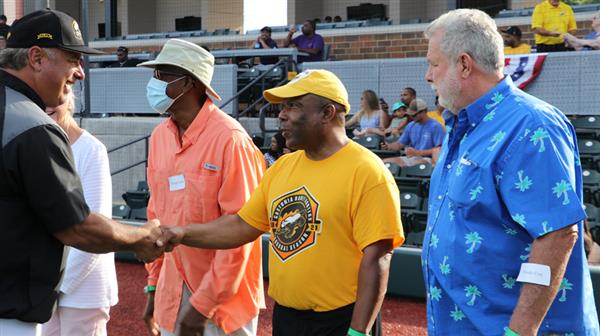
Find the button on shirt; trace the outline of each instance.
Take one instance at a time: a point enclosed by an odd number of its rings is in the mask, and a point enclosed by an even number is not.
[[[448,133],[444,142],[437,166],[432,176],[428,225],[423,247],[423,267],[427,290],[428,326],[430,335],[502,335],[516,305],[523,284],[516,282],[522,262],[528,261],[533,239],[576,223],[580,233],[585,215],[582,205],[582,180],[574,129],[562,112],[544,102],[521,91],[507,77],[488,93],[447,121]],[[584,254],[582,238],[576,242],[558,293],[540,327],[540,333],[584,335],[598,335],[598,323],[588,266]]]

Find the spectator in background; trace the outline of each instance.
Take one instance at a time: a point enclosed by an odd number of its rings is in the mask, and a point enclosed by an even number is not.
[[[121,46],[117,48],[117,53],[116,53],[118,61],[113,63],[108,66],[110,68],[131,67],[135,67],[140,61],[136,59],[131,59],[127,56],[129,51],[127,47]]]
[[[408,119],[406,115],[407,107],[403,102],[397,102],[392,105],[392,118],[390,123],[388,127],[384,132],[385,137],[392,136],[397,137],[401,135],[405,127],[408,123]]]
[[[272,136],[271,140],[271,144],[269,149],[264,155],[267,168],[274,164],[276,160],[284,154],[284,149],[286,148],[285,139],[282,134],[283,133],[278,132]]]
[[[407,87],[402,90],[400,94],[400,98],[401,102],[405,104],[406,106],[410,106],[411,102],[417,97],[417,94],[415,89],[411,87]]]
[[[423,163],[435,163],[432,159],[433,155],[438,151],[442,144],[444,138],[445,132],[442,126],[436,121],[430,118],[427,113],[427,104],[421,99],[415,99],[408,108],[406,114],[414,119],[408,125],[397,142],[391,143],[385,142],[382,147],[384,149],[397,151],[405,148],[405,156],[386,158],[383,162],[392,162],[402,167],[407,166],[412,166]]]
[[[600,246],[594,239],[589,227],[589,223],[587,219],[584,222],[584,233],[583,237],[584,241],[584,249],[586,254],[587,260],[589,265],[600,265]]]
[[[315,18],[314,21],[315,24],[321,23],[321,22],[320,18]]]
[[[332,23],[332,18],[331,16],[327,16],[324,18],[324,22],[327,23]]]
[[[0,17],[0,36],[2,36],[6,41],[7,36],[10,31],[10,27],[11,26],[7,25],[7,17],[3,14],[1,14]]]
[[[260,31],[260,35],[254,44],[254,49],[268,49],[277,48],[277,43],[271,38],[271,34],[272,30],[269,26],[264,26]],[[260,64],[266,65],[273,64],[277,63],[279,59],[278,57],[259,57]]]
[[[310,56],[298,56],[298,63],[314,61],[321,61],[323,58],[324,41],[322,36],[316,33],[316,22],[311,20],[306,20],[303,25],[302,30],[302,35],[292,39],[293,35],[296,31],[295,25],[291,27],[284,42],[284,47],[296,47],[299,51],[308,53]]]
[[[382,98],[379,98],[380,108],[385,112],[383,113],[389,114],[389,106],[386,101]]]
[[[571,7],[560,0],[546,0],[536,5],[532,15],[532,29],[535,34],[535,40],[537,52],[550,52],[567,51],[564,39],[564,34],[567,33],[575,34],[577,28],[576,25],[575,16]]]
[[[384,135],[384,130],[386,126],[387,116],[380,108],[378,97],[374,91],[370,90],[365,90],[361,96],[360,106],[361,110],[354,115],[347,123],[346,126],[351,126],[358,123],[359,125],[359,129],[355,129],[353,133],[355,137],[364,137],[370,134],[376,134],[382,136]]]
[[[577,50],[595,50],[600,49],[600,10],[592,19],[592,32],[591,32],[581,39],[579,39],[569,33],[567,33],[564,35],[567,45]]]
[[[515,26],[511,26],[500,30],[504,41],[504,55],[519,54],[527,54],[531,53],[531,46],[521,41],[522,33],[519,27]]]
[[[89,336],[100,336],[107,335],[106,327],[109,317],[110,307],[118,303],[118,287],[114,259],[114,253],[98,254],[85,252],[75,248],[69,248],[63,279],[59,289],[57,308],[53,313],[51,319],[42,326],[42,336],[76,335]],[[65,104],[52,108],[46,108],[46,112],[67,134],[72,151],[76,170],[81,180],[85,201],[91,211],[97,212],[108,218],[112,218],[112,188],[107,151],[104,145],[95,137],[78,126],[72,115],[74,111],[74,97],[72,91],[68,94]]]
[[[379,98],[379,101],[380,109],[384,112],[386,119],[384,124],[386,128],[389,124],[392,118],[392,116],[390,116],[389,110],[389,106],[386,101],[382,98]]]
[[[334,18],[333,22],[341,22],[343,21],[341,17],[342,16],[336,15]]]

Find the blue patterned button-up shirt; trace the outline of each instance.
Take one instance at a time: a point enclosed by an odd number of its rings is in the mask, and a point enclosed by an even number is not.
[[[545,234],[576,223],[583,233],[582,220],[586,217],[582,205],[582,180],[574,129],[563,114],[556,108],[516,88],[508,76],[489,92],[447,121],[448,130],[437,165],[431,179],[428,225],[423,247],[423,267],[428,295],[427,305],[429,335],[501,335],[508,324],[520,294],[521,284],[516,281],[522,263],[527,262],[533,240]],[[557,296],[540,328],[540,333],[556,333],[562,335],[599,335],[597,318],[592,286],[581,237],[575,245]]]

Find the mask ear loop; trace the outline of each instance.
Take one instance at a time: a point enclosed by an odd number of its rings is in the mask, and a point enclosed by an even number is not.
[[[182,92],[177,96],[178,97],[173,98],[173,103],[183,95],[189,91],[190,90]],[[179,78],[172,81],[167,84],[168,85],[175,82],[179,80],[187,77],[188,76],[183,76]],[[166,92],[165,93],[166,95]]]

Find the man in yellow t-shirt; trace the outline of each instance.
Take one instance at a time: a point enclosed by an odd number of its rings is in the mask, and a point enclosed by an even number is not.
[[[269,294],[276,302],[273,315],[273,336],[349,335],[366,335],[373,325],[385,294],[392,250],[404,241],[400,215],[399,192],[393,178],[380,159],[368,150],[347,138],[344,125],[345,116],[350,110],[347,91],[339,79],[331,72],[324,70],[308,70],[299,74],[286,85],[265,91],[264,96],[271,103],[282,103],[283,109],[279,115],[282,133],[287,146],[298,151],[282,156],[265,174],[263,180],[237,215],[224,216],[212,222],[172,228],[173,242],[196,247],[221,249],[234,247],[252,241],[265,232],[270,232],[269,269],[270,282]]]
[[[531,53],[531,46],[521,41],[522,32],[519,27],[515,26],[510,26],[504,29],[500,29],[505,44],[504,51],[504,55],[519,54],[527,54]]]
[[[547,52],[566,51],[567,49],[564,43],[564,34],[567,33],[575,34],[577,29],[576,25],[575,16],[571,7],[559,0],[545,0],[535,6],[532,16],[532,29],[535,34],[535,40],[537,52]]]

